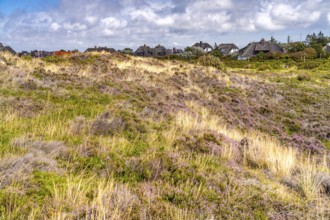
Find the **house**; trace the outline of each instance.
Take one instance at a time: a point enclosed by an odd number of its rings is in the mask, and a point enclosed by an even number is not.
[[[195,43],[192,47],[196,47],[201,48],[206,52],[210,52],[214,49],[213,48],[210,44],[200,41],[199,43]]]
[[[90,52],[110,52],[108,53],[116,52],[116,50],[112,48],[103,47],[99,47],[95,46],[94,48],[87,48],[85,51],[85,53]]]
[[[239,53],[238,59],[241,60],[246,60],[259,54],[260,53],[283,53],[283,51],[281,47],[276,43],[274,42],[266,41],[263,39],[259,42],[254,42],[250,43],[245,47],[240,50]]]
[[[221,44],[217,47],[218,51],[219,49],[221,53],[226,56],[228,55],[232,55],[236,53],[238,53],[239,49],[236,45],[232,43],[227,43],[229,44]]]
[[[168,55],[172,53],[171,50],[166,49],[165,47],[160,45],[159,43],[154,49],[154,55],[157,56],[164,56]]]
[[[18,54],[19,57],[25,56],[29,56],[30,54],[30,53],[26,51],[23,51],[19,53]]]
[[[158,45],[154,48],[152,48],[146,45],[146,44],[144,45],[139,47],[134,53],[135,57],[136,56],[153,57],[151,56],[157,57],[166,56],[172,54],[172,50],[166,49],[164,46]]]
[[[135,56],[142,56],[147,57],[154,56],[154,50],[145,44],[144,45],[139,47],[134,53]]]
[[[5,52],[9,52],[14,55],[17,53],[9,46],[3,46],[2,42],[1,44],[0,42],[0,52],[7,51]]]
[[[50,56],[54,56],[55,53],[51,51],[43,51],[33,50],[35,51],[31,51],[31,53],[30,53],[32,57],[37,58],[42,58]]]
[[[180,49],[173,48],[172,53],[173,54],[180,54],[184,52],[182,51],[184,50]]]
[[[330,54],[330,45],[328,44],[322,48],[323,50],[326,54]]]

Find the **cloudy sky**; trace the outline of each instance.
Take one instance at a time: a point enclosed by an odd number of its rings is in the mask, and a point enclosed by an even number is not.
[[[326,35],[330,35],[330,0],[0,0],[0,40],[3,44],[12,46],[16,51],[38,49],[48,50],[65,49],[77,49],[82,50],[95,45],[113,47],[117,49],[128,47],[135,49],[139,46],[146,43],[153,47],[159,43],[169,47],[183,48],[201,40],[214,44],[234,42],[241,47],[248,43],[262,38],[269,39],[272,35],[278,40],[285,42],[289,34],[292,40],[304,39],[307,34],[322,30]]]

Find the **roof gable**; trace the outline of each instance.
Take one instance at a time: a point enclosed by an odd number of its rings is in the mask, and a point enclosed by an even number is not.
[[[221,44],[216,48],[219,50],[225,55],[226,55],[230,54],[232,50],[237,50],[239,49],[235,44],[231,43],[227,44]]]
[[[247,45],[247,46],[240,50],[240,56],[243,57],[252,57],[256,55],[261,52],[262,52],[269,53],[267,52],[275,53],[275,52],[279,53],[283,53],[283,51],[279,45],[275,43],[268,41],[262,40],[259,42],[253,42]]]
[[[200,41],[199,43],[196,43],[192,46],[195,47],[199,47],[205,50],[206,49],[213,49],[213,47],[208,43]]]

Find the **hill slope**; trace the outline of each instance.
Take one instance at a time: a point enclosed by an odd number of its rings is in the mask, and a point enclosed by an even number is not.
[[[50,219],[213,219],[267,219],[322,218],[327,219],[330,215],[328,207],[330,188],[329,159],[330,123],[330,94],[329,79],[325,73],[314,74],[292,70],[286,73],[263,73],[229,69],[225,71],[209,67],[175,61],[163,61],[103,53],[97,54],[82,54],[65,57],[53,57],[42,60],[36,59],[21,59],[8,54],[1,54],[0,59],[0,130],[0,175],[0,218],[7,219]]]

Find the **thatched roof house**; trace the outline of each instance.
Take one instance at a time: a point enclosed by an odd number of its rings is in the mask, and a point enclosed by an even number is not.
[[[85,53],[90,52],[110,52],[108,53],[112,52],[116,52],[116,50],[112,48],[103,47],[99,47],[95,46],[94,48],[89,48],[85,50]]]
[[[182,51],[184,50],[180,49],[173,48],[172,53],[173,54],[180,54],[184,52]]]
[[[146,56],[144,57],[154,56],[154,50],[148,46],[146,45],[142,45],[144,46],[140,46],[134,53],[135,56]]]
[[[152,48],[146,45],[142,45],[144,46],[140,46],[134,53],[135,56],[143,56],[147,57],[156,56],[165,56],[171,54],[171,50],[166,49],[164,46],[158,45],[154,48]]]
[[[0,52],[5,51],[12,53],[14,55],[17,53],[9,46],[3,46],[2,42],[1,44],[0,42]]]
[[[31,53],[30,53],[32,57],[38,58],[42,58],[50,56],[54,56],[55,53],[51,51],[43,51],[33,50],[35,51],[31,51]]]
[[[213,50],[213,48],[210,44],[200,41],[199,43],[195,43],[193,46],[193,47],[197,47],[202,48],[205,52],[209,52]]]
[[[323,47],[323,51],[327,54],[330,54],[330,45],[327,45]]]
[[[260,42],[253,42],[247,45],[247,46],[240,50],[238,59],[243,60],[248,59],[255,56],[260,53],[283,53],[283,51],[281,47],[277,44],[273,42],[267,41],[266,42],[263,38]]]
[[[235,44],[231,43],[227,44],[220,44],[217,48],[223,55],[228,56],[226,55],[231,55],[236,53],[240,50],[239,49]]]
[[[154,48],[154,52],[155,56],[164,56],[169,55],[169,50],[167,50],[164,46],[158,45]]]

